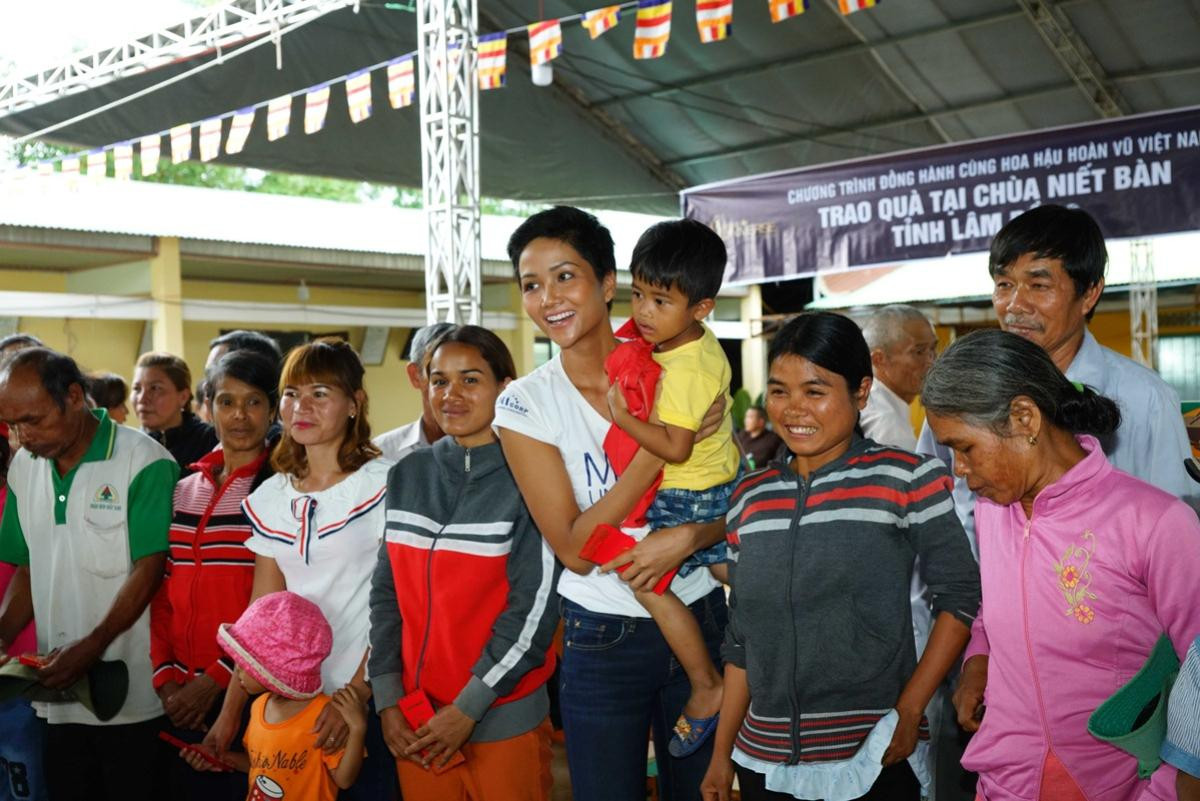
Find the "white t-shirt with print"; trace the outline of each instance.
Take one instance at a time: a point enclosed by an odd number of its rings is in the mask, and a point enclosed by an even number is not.
[[[587,509],[616,484],[616,476],[603,449],[603,442],[611,426],[586,400],[570,381],[561,364],[561,355],[556,357],[526,376],[510,383],[497,400],[494,426],[508,429],[556,447],[561,454],[580,510]],[[629,617],[650,617],[626,584],[615,573],[602,574],[596,569],[584,576],[565,569],[562,573],[558,587],[560,595],[594,612]],[[707,570],[697,570],[685,578],[675,576],[670,589],[687,605],[699,600],[719,585]],[[648,533],[649,528],[627,529],[626,533],[639,540]]]
[[[354,675],[369,645],[369,590],[385,525],[384,497],[391,460],[377,457],[332,487],[306,494],[296,489],[287,474],[275,474],[256,489],[242,504],[254,532],[245,544],[252,552],[275,560],[285,578],[287,589],[317,604],[333,629],[333,649],[321,666],[322,690],[329,695],[347,684]]]

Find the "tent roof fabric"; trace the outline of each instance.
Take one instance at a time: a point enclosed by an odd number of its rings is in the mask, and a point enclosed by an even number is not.
[[[832,0],[813,0],[807,13],[777,24],[770,23],[765,0],[742,0],[735,4],[736,26],[729,40],[700,44],[690,4],[676,3],[668,52],[660,60],[632,60],[633,13],[626,11],[618,27],[593,42],[577,22],[563,25],[564,54],[553,62],[556,86],[544,90],[529,83],[526,37],[509,36],[507,87],[481,93],[481,176],[484,195],[678,214],[678,189],[729,178],[1098,119],[1102,112],[1034,22],[1043,4],[1034,0],[893,0],[843,18]],[[62,130],[53,138],[78,146],[105,145],[211,116],[317,84],[416,49],[416,17],[377,3],[363,3],[359,13],[341,8],[284,37],[282,70],[275,70],[273,46],[260,48],[163,90]],[[1050,4],[1066,39],[1094,59],[1099,80],[1129,114],[1200,104],[1200,14],[1190,0],[1061,0]],[[384,75],[374,74],[375,114],[356,126],[349,121],[343,91],[332,91],[326,129],[308,137],[298,130],[299,112],[294,106],[292,134],[268,144],[261,112],[243,153],[220,160],[267,169],[416,186],[420,181],[418,108],[388,109]],[[131,93],[216,56],[202,55],[120,79],[0,119],[0,132],[21,135]],[[532,23],[533,6],[507,0],[480,2],[480,33]],[[544,0],[545,18],[578,13],[597,4]]]

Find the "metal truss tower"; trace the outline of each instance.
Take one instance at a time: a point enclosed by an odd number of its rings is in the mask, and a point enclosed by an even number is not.
[[[130,39],[117,45],[73,56],[55,66],[24,77],[11,76],[0,81],[0,117],[70,94],[99,86],[114,80],[208,52],[216,52],[219,59],[223,50],[257,36],[270,35],[277,40],[281,29],[322,15],[336,8],[352,4],[348,0],[237,0],[216,7],[181,23]]]
[[[428,230],[426,261],[426,305],[429,322],[480,323],[481,304],[478,87],[476,76],[475,34],[477,23],[477,0],[418,0],[419,50],[419,94],[422,141],[423,198]]]
[[[1154,370],[1157,366],[1158,322],[1157,294],[1152,243],[1144,240],[1131,242],[1131,273],[1130,296],[1132,359]]]

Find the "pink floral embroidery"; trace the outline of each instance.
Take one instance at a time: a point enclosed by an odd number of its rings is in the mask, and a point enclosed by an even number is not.
[[[1065,615],[1074,617],[1081,624],[1089,624],[1095,620],[1095,610],[1085,602],[1098,597],[1089,589],[1093,578],[1088,567],[1095,548],[1095,537],[1092,531],[1086,529],[1082,535],[1082,544],[1073,544],[1068,547],[1059,561],[1053,564],[1058,578],[1059,589],[1066,600]]]

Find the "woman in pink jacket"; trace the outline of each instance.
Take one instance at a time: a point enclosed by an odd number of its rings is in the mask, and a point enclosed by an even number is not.
[[[937,440],[953,449],[955,470],[978,496],[976,514],[983,598],[955,698],[960,724],[976,733],[961,762],[979,775],[978,796],[985,801],[1117,801],[1175,798],[1175,769],[1164,764],[1140,780],[1136,758],[1088,733],[1089,715],[1142,667],[1159,637],[1165,633],[1180,658],[1200,630],[1200,523],[1191,509],[1171,495],[1118,470],[1106,460],[1101,442],[1116,429],[1120,414],[1114,402],[1066,379],[1040,347],[1015,335],[993,330],[970,334],[950,347],[927,377],[921,397]]]

